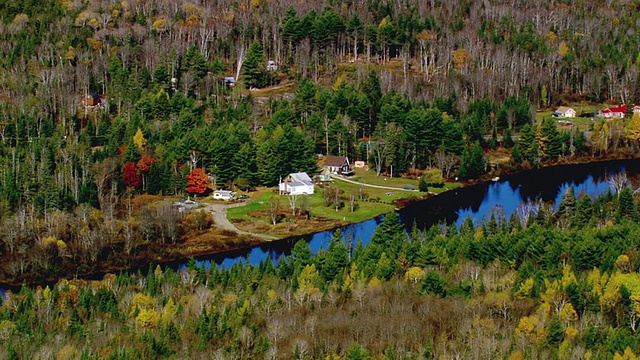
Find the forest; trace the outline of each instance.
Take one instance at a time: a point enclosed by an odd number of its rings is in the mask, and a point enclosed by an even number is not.
[[[129,0],[117,1],[54,0],[48,3],[27,0],[0,5],[0,282],[43,280],[105,271],[105,264],[122,269],[165,255],[188,234],[216,226],[203,214],[179,214],[164,197],[204,196],[213,188],[251,189],[275,185],[281,176],[294,172],[318,173],[318,155],[344,155],[367,162],[377,174],[401,175],[438,168],[447,180],[480,181],[495,175],[496,166],[488,160],[492,150],[509,154],[501,169],[512,172],[556,163],[636,156],[640,140],[640,116],[630,109],[625,119],[595,120],[584,128],[559,128],[555,119],[536,120],[536,111],[574,103],[631,105],[640,101],[639,2],[633,1],[562,0],[549,2],[348,0],[297,2],[288,0],[204,1]],[[339,235],[327,251],[311,256],[302,244],[287,261],[209,271],[191,263],[187,271],[150,267],[148,273],[110,275],[100,282],[61,281],[54,286],[5,294],[0,309],[1,358],[189,358],[204,354],[220,358],[418,358],[422,357],[523,358],[632,358],[639,347],[635,334],[637,307],[636,202],[631,191],[617,189],[610,196],[593,200],[573,194],[559,215],[541,211],[529,221],[495,219],[480,227],[418,229],[406,240],[390,218],[370,246],[346,248]],[[386,327],[390,319],[406,326]]]
[[[149,200],[168,196],[205,195],[213,188],[249,189],[275,185],[280,177],[292,172],[318,173],[317,155],[346,155],[353,160],[366,160],[378,174],[402,175],[426,169],[439,169],[447,179],[474,180],[493,170],[486,153],[497,149],[507,153],[510,163],[501,166],[510,171],[577,159],[633,157],[640,141],[640,118],[629,113],[630,120],[594,121],[587,129],[560,129],[552,118],[536,122],[535,110],[571,101],[634,103],[636,97],[638,47],[634,35],[638,8],[631,2],[604,4],[599,2],[520,4],[516,7],[507,2],[459,2],[335,1],[304,4],[258,0],[243,2],[120,1],[90,2],[63,0],[52,2],[46,12],[36,0],[7,4],[0,12],[0,149],[0,278],[10,282],[26,278],[54,278],[77,268],[83,274],[98,270],[97,262],[127,259],[146,248],[164,249],[195,228],[201,230],[212,225],[207,219],[184,220],[167,202]]]
[[[542,206],[536,211],[506,218],[495,212],[476,227],[470,218],[459,227],[442,224],[421,230],[414,226],[408,233],[395,212],[387,215],[367,245],[338,230],[327,247],[314,255],[305,240],[298,241],[289,254],[274,262],[268,257],[255,267],[238,262],[229,268],[207,267],[193,260],[180,268],[154,266],[136,273],[107,274],[102,280],[61,280],[54,285],[36,288],[25,285],[14,293],[4,293],[0,310],[0,357],[8,359],[41,358],[72,359],[156,359],[160,358],[265,359],[602,359],[636,359],[640,341],[637,333],[640,304],[640,258],[638,254],[639,206],[629,186],[594,199],[568,189],[555,213]]]

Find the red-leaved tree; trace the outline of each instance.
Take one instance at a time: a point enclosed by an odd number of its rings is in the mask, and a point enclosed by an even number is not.
[[[203,194],[209,190],[209,177],[204,172],[202,168],[195,168],[186,176],[187,180],[187,185],[186,192],[194,194]]]
[[[137,168],[133,162],[127,162],[124,166],[122,173],[123,175],[123,182],[127,188],[127,189],[132,190],[137,188],[141,185],[142,181],[139,173]]]
[[[151,166],[154,162],[153,158],[146,155],[143,155],[139,161],[137,163],[137,167],[141,173],[142,174],[143,188],[145,190],[146,190],[147,184],[147,180],[149,172],[150,172]]]

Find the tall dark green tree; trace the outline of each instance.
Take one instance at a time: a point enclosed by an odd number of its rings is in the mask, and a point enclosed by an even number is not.
[[[518,143],[518,146],[522,155],[524,159],[528,160],[532,165],[536,166],[539,162],[538,146],[537,146],[535,130],[528,122],[522,128],[520,132],[520,139]]]
[[[618,209],[617,214],[618,218],[631,219],[635,218],[635,207],[634,203],[633,194],[629,187],[625,187],[620,193],[618,197]]]
[[[487,172],[486,171],[486,161],[484,157],[484,153],[479,143],[477,141],[472,150],[466,149],[463,154],[460,167],[458,172],[458,176],[462,179],[475,179]]]
[[[349,253],[342,239],[342,233],[338,228],[335,232],[326,251],[324,263],[322,265],[320,272],[325,281],[331,281],[343,272],[349,261]]]
[[[262,45],[258,40],[254,40],[247,51],[246,57],[243,63],[243,70],[245,85],[249,88],[258,88],[263,87],[266,68],[266,64]]]
[[[557,159],[562,153],[562,139],[560,134],[557,128],[557,124],[555,120],[550,118],[548,118],[543,121],[541,128],[542,142],[545,148],[543,154],[546,159]]]
[[[153,162],[150,168],[147,183],[147,193],[153,195],[157,195],[161,193],[163,188],[162,185],[162,170],[161,166],[156,163],[158,162]]]

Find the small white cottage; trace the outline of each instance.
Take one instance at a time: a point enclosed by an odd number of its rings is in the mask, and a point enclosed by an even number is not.
[[[280,182],[279,187],[279,193],[282,194],[300,195],[301,194],[314,194],[314,185],[313,181],[306,172],[301,172],[299,173],[291,173]]]
[[[575,118],[576,116],[576,111],[570,107],[562,106],[552,113],[554,117],[565,118]]]
[[[233,199],[236,193],[236,192],[229,190],[215,190],[213,193],[213,198],[217,200],[221,200],[228,201]]]

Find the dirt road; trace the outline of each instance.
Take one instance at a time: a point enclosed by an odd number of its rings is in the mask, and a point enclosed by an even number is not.
[[[248,203],[243,202],[238,203],[233,203],[229,204],[225,203],[204,203],[203,209],[211,213],[214,219],[216,227],[219,229],[224,230],[235,232],[239,234],[248,235],[261,238],[270,240],[277,239],[276,237],[264,234],[253,233],[240,230],[236,227],[228,220],[227,215],[227,209],[230,208],[243,206]]]

